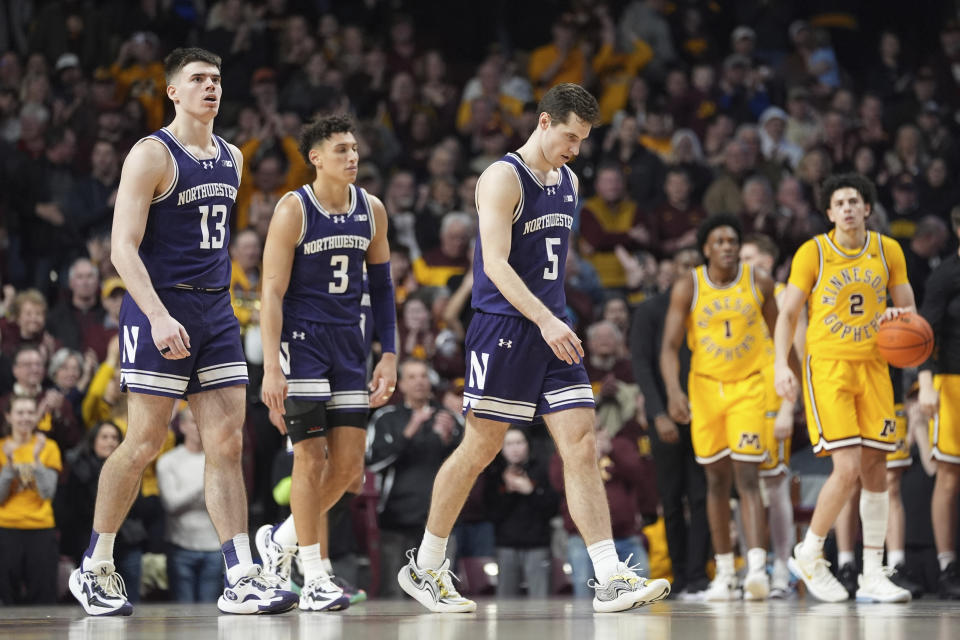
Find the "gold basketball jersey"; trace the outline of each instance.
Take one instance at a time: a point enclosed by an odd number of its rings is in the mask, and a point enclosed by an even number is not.
[[[846,251],[834,242],[832,232],[809,239],[797,252],[791,272],[790,282],[809,292],[808,303],[808,326],[806,336],[807,353],[811,355],[844,360],[862,360],[877,358],[876,339],[880,319],[887,306],[888,287],[907,281],[905,263],[902,250],[896,241],[875,232],[868,232],[863,247],[857,251]],[[812,286],[803,287],[803,274],[817,273]]]
[[[722,381],[729,381],[743,379],[761,370],[766,360],[766,341],[769,337],[762,313],[763,298],[755,283],[754,272],[749,265],[741,263],[737,277],[725,286],[714,285],[708,277],[706,264],[694,269],[695,288],[693,300],[686,324],[688,344],[692,352],[691,372]]]

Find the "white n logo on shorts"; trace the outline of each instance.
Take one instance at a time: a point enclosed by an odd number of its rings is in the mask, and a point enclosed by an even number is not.
[[[469,381],[467,386],[471,388],[484,389],[488,363],[489,353],[481,353],[479,360],[475,351],[471,351],[470,358],[470,374]]]
[[[137,348],[139,331],[140,327],[135,325],[131,327],[123,326],[123,354],[122,361],[131,364],[135,363],[136,352]]]
[[[283,374],[288,376],[290,373],[290,361],[289,342],[284,341],[280,343],[280,354],[279,352],[280,366]]]

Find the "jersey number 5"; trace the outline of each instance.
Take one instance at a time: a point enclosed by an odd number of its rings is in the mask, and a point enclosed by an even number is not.
[[[545,238],[547,258],[549,265],[544,270],[543,275],[543,279],[548,280],[555,280],[558,278],[559,266],[559,255],[555,252],[555,248],[561,244],[560,238]]]
[[[200,245],[200,249],[219,249],[223,248],[226,235],[227,209],[226,205],[213,205],[212,208],[206,205],[199,206],[201,217],[200,223],[202,238]],[[208,227],[208,219],[212,215],[214,219],[214,229],[215,235],[211,238],[211,233]]]

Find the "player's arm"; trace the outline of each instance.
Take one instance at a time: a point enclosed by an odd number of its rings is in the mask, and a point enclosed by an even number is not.
[[[510,304],[524,316],[539,327],[542,336],[557,357],[569,364],[580,362],[584,352],[579,338],[564,322],[555,316],[530,290],[508,262],[511,246],[512,214],[521,197],[521,188],[513,169],[506,164],[497,162],[487,168],[481,176],[477,188],[479,219],[479,230],[483,251],[484,272]],[[567,256],[560,256],[561,261]]]
[[[916,312],[916,303],[912,287],[908,281],[905,257],[900,243],[893,239],[882,235],[880,240],[887,262],[889,275],[888,284],[888,293],[893,306],[886,309],[881,318],[881,323],[898,317],[904,313]]]
[[[269,227],[265,243],[261,284],[261,306],[260,315],[261,339],[263,351],[264,375],[262,386],[262,399],[270,410],[284,414],[284,400],[287,394],[287,384],[281,367],[280,342],[282,326],[282,309],[283,299],[288,287],[295,253],[304,224],[304,213],[299,198],[288,194],[278,202]]]
[[[374,325],[380,338],[382,350],[381,358],[374,370],[370,384],[370,406],[374,408],[381,406],[387,401],[395,390],[397,377],[396,334],[396,311],[394,289],[390,271],[390,251],[387,235],[388,217],[383,203],[372,194],[369,198],[375,225],[375,233],[367,250],[366,257],[371,306]]]
[[[778,304],[775,294],[775,287],[772,278],[764,272],[756,271],[755,276],[756,284],[763,297],[762,314],[771,336],[774,335],[778,313]],[[793,426],[793,414],[795,406],[795,401],[783,397],[775,419],[774,434],[777,440],[784,440],[791,435]],[[788,357],[788,363],[795,376],[800,377],[800,364],[794,349],[791,348]]]
[[[685,276],[678,279],[672,288],[669,305],[665,319],[660,357],[661,372],[667,395],[667,406],[670,417],[677,423],[690,423],[690,412],[688,399],[681,386],[679,352],[684,336],[685,322],[693,302],[694,288],[694,275],[692,271]]]
[[[926,282],[926,293],[919,313],[930,325],[933,331],[935,348],[933,353],[937,353],[941,343],[948,305],[953,301],[952,291],[951,271],[941,266],[932,272]],[[938,411],[939,399],[939,394],[933,387],[933,377],[937,362],[932,356],[920,365],[918,374],[919,394],[918,399],[919,409],[927,419],[932,419]]]
[[[116,198],[111,240],[111,259],[132,298],[150,322],[152,338],[157,348],[169,359],[179,359],[189,356],[189,336],[181,324],[171,317],[154,288],[149,274],[139,254],[139,248],[144,236],[151,202],[161,186],[173,179],[169,155],[160,142],[148,139],[134,146],[124,162]]]
[[[778,396],[796,403],[798,395],[798,376],[794,371],[791,365],[790,353],[799,317],[807,298],[808,293],[792,283],[788,283],[784,291],[779,311],[776,317],[774,333],[775,361],[775,384]]]

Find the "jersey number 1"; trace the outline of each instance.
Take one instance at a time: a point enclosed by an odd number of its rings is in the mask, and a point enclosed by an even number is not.
[[[212,208],[206,205],[203,205],[199,207],[201,215],[201,220],[200,224],[202,237],[200,244],[200,249],[219,249],[223,248],[226,235],[227,207],[224,205],[213,205]],[[212,238],[208,224],[208,219],[212,213],[214,220],[214,231],[216,235]]]

